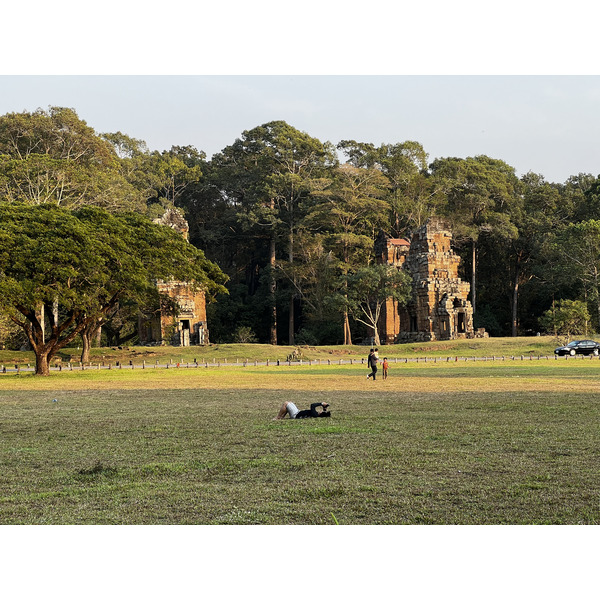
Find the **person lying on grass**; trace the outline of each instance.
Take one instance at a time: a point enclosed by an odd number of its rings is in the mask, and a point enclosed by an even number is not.
[[[294,403],[290,401],[285,401],[279,411],[278,415],[272,420],[283,420],[288,413],[291,419],[298,419],[318,417],[330,417],[331,415],[330,411],[328,411],[329,404],[325,402],[320,402],[312,403],[310,409],[300,411]],[[321,407],[321,411],[317,411],[317,407]]]

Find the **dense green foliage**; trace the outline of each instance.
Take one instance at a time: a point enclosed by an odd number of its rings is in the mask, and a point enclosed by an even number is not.
[[[372,322],[357,319],[360,301],[349,287],[359,270],[374,264],[373,241],[381,229],[392,237],[409,237],[429,216],[444,216],[453,231],[455,250],[462,256],[461,277],[470,281],[475,324],[493,335],[517,335],[555,331],[541,316],[562,300],[585,302],[591,319],[584,326],[590,332],[600,327],[600,177],[578,173],[563,183],[548,183],[542,175],[529,172],[519,178],[508,163],[488,156],[429,158],[423,146],[414,140],[380,145],[344,139],[335,147],[278,120],[248,130],[210,159],[193,146],[174,146],[166,152],[149,151],[145,143],[120,132],[98,134],[70,108],[51,107],[46,111],[11,113],[0,117],[0,204],[57,205],[73,211],[93,205],[115,214],[136,212],[155,219],[168,208],[181,209],[190,225],[190,241],[229,276],[228,294],[209,306],[211,341],[256,340],[263,343],[350,344],[372,336]],[[103,321],[105,340],[135,339],[136,303],[123,303]],[[2,343],[17,343],[13,329],[1,327]],[[362,300],[371,311],[377,308],[365,295]]]
[[[97,323],[122,302],[135,301],[142,306],[156,293],[155,279],[178,279],[192,282],[206,290],[209,296],[223,290],[225,277],[219,269],[205,258],[202,252],[187,242],[173,229],[155,224],[145,217],[126,213],[115,215],[99,208],[85,207],[73,212],[51,204],[31,205],[13,203],[0,205],[0,307],[18,325],[23,328],[36,355],[37,373],[48,373],[48,363],[57,352],[88,327]],[[44,311],[51,327],[45,332],[40,309]]]
[[[279,343],[307,342],[314,344],[349,343],[371,336],[371,328],[348,316],[347,275],[373,263],[373,240],[381,228],[392,237],[408,237],[431,216],[445,217],[453,231],[455,250],[462,256],[462,278],[470,281],[476,327],[485,327],[491,335],[521,335],[541,332],[554,333],[539,318],[559,300],[580,300],[588,304],[591,318],[586,325],[588,332],[600,328],[600,311],[597,272],[599,266],[594,220],[599,216],[600,178],[578,173],[562,184],[547,182],[542,175],[530,172],[518,178],[512,166],[491,157],[439,158],[428,165],[428,155],[419,143],[412,141],[378,146],[352,140],[339,142],[338,149],[348,161],[343,164],[331,159],[306,172],[294,206],[293,227],[276,232],[271,221],[255,219],[251,228],[243,204],[252,198],[254,210],[260,207],[264,214],[275,214],[274,193],[256,196],[257,180],[263,185],[277,170],[260,160],[246,142],[253,132],[283,126],[279,121],[242,134],[242,138],[205,165],[203,182],[186,190],[179,202],[190,219],[192,239],[230,275],[232,296],[228,302],[211,307],[211,323],[219,341],[233,341],[238,325],[249,326],[263,343],[275,338],[266,323],[276,323]],[[293,310],[293,336],[289,318]],[[277,287],[273,293],[273,268]]]

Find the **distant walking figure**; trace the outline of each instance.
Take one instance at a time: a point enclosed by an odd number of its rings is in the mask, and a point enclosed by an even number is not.
[[[331,415],[330,411],[328,410],[329,404],[325,402],[312,403],[310,409],[300,411],[294,403],[290,401],[285,401],[281,407],[277,416],[272,420],[283,420],[288,413],[291,419],[315,418],[320,417],[330,417]],[[321,407],[321,411],[316,410]]]
[[[373,378],[373,380],[376,380],[378,358],[376,349],[371,349],[369,354],[368,361],[368,365],[372,372],[367,375],[367,379]]]

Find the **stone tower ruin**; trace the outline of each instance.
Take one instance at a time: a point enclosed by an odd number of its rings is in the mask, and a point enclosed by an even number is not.
[[[206,300],[204,291],[194,289],[189,283],[178,281],[156,281],[159,294],[172,300],[178,306],[177,315],[172,315],[165,305],[161,305],[160,309],[154,316],[141,316],[139,323],[139,335],[141,344],[168,344],[176,346],[205,345],[209,343],[206,312]],[[183,216],[178,210],[170,209],[160,218],[153,222],[171,227],[177,231],[187,240],[189,236],[189,225]]]
[[[431,218],[414,233],[411,240],[389,238],[381,231],[375,243],[375,252],[378,263],[393,265],[400,269],[405,269],[411,276],[413,281],[411,298],[405,307],[398,306],[396,301],[389,299],[383,308],[379,326],[380,340],[386,343],[446,340],[475,337],[472,305],[467,299],[471,286],[458,277],[459,258],[450,247],[452,235],[446,223],[440,218]]]

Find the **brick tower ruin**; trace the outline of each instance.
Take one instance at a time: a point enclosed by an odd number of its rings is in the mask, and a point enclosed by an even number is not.
[[[160,294],[169,298],[176,303],[178,310],[176,315],[171,314],[163,304],[155,316],[150,317],[146,316],[140,317],[139,328],[140,344],[168,344],[176,346],[205,345],[209,343],[206,312],[206,300],[204,291],[194,289],[189,283],[178,281],[157,281],[156,285]],[[180,212],[176,210],[170,209],[160,218],[153,222],[171,227],[177,231],[187,240],[189,235],[189,225]]]
[[[389,299],[383,307],[379,325],[380,339],[384,343],[446,340],[475,337],[473,326],[473,312],[471,304],[467,299],[471,286],[458,277],[459,258],[450,247],[452,235],[446,223],[438,218],[431,218],[414,233],[411,240],[389,238],[381,231],[375,243],[375,254],[379,263],[393,265],[400,269],[404,269],[411,275],[413,282],[411,298],[405,307],[400,307],[396,301]]]

